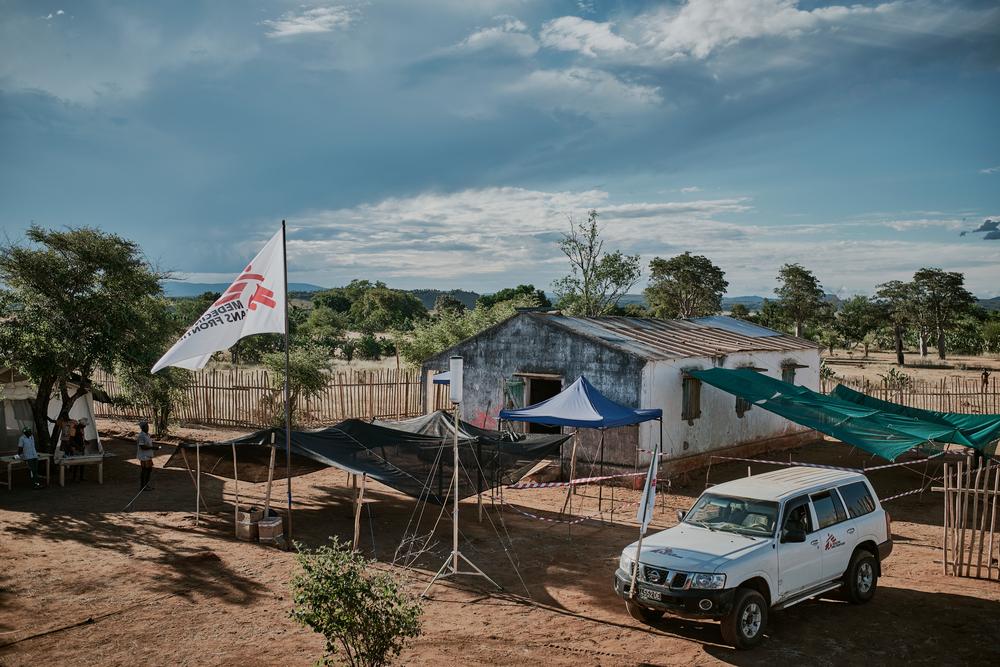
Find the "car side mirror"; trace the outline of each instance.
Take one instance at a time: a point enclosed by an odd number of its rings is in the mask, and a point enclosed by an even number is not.
[[[680,510],[680,509],[676,511],[676,515],[679,522],[682,522],[686,514],[687,513],[683,510]]]
[[[787,528],[782,531],[781,540],[782,543],[802,543],[806,541],[806,534],[804,530],[800,528]]]

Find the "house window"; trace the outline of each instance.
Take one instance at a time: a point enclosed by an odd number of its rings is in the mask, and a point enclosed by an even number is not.
[[[794,360],[789,360],[782,363],[781,370],[782,371],[781,380],[789,384],[795,384],[796,370],[800,368],[807,368],[808,366],[796,363]]]
[[[687,421],[690,424],[701,416],[700,397],[701,380],[688,376],[684,376],[682,380],[682,419]]]
[[[741,397],[736,397],[735,410],[738,418],[742,418],[746,412],[752,408],[752,404]],[[749,364],[737,367],[758,372],[766,372],[767,368],[757,367],[752,364]]]

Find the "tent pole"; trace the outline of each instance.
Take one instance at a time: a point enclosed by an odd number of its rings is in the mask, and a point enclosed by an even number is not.
[[[196,485],[195,477],[188,460],[186,457],[186,454],[182,446],[178,446],[182,455],[187,470],[192,481],[192,485]],[[207,505],[203,499],[201,502],[203,508],[204,506],[207,512]]]
[[[458,403],[454,403],[454,426],[453,449],[454,454],[453,489],[453,541],[452,564],[453,572],[457,573],[459,568],[459,463],[458,437],[459,421],[459,410]]]
[[[605,429],[601,429],[601,439],[599,449],[600,460],[599,469],[599,473],[603,478],[604,472],[604,451]],[[599,514],[603,516],[603,487],[604,483],[602,480],[599,484]]]
[[[266,488],[264,510],[264,518],[269,518],[269,514],[273,481],[275,469],[276,451],[276,447],[274,442],[275,438],[274,432],[272,430],[271,437],[271,448],[268,475],[268,479]]]
[[[482,454],[481,442],[477,439],[476,453],[477,459],[477,500],[478,522],[482,523],[482,513],[483,509],[482,496],[482,483],[481,452]]]
[[[355,497],[354,535],[353,542],[353,550],[356,551],[358,550],[360,534],[360,518],[361,510],[364,500],[364,495],[366,484],[366,479],[367,475],[363,473],[360,488]]]
[[[643,508],[642,517],[640,521],[640,531],[635,558],[633,564],[631,580],[629,591],[629,598],[632,599],[635,595],[635,589],[641,555],[642,544],[645,532],[644,524],[646,523],[649,503],[644,501]],[[652,475],[653,466],[657,463],[659,454],[662,447],[662,417],[660,418],[661,440],[657,447],[653,452],[650,464],[650,475],[647,476],[647,485],[652,486],[655,490],[656,480]]]
[[[285,542],[291,547],[292,527],[291,437],[290,391],[289,384],[289,333],[288,280],[286,236],[286,227],[285,220],[282,220],[282,242],[284,281],[284,388],[285,433],[286,455],[286,478],[288,534]]]
[[[196,468],[197,472],[196,491],[197,498],[196,503],[196,526],[200,525],[200,511],[201,503],[200,480],[200,441],[196,441]]]
[[[571,482],[575,477],[575,472],[576,454],[579,428],[576,428],[573,435],[573,445],[571,451],[570,471],[569,476]],[[571,498],[573,489],[573,485],[569,484],[565,501],[561,513],[566,513],[568,505],[569,511],[569,515],[572,516],[572,503]]]
[[[240,509],[239,490],[238,472],[237,465],[237,457],[235,443],[233,443],[232,448],[234,471],[234,478],[235,486],[234,490],[235,494],[235,502],[234,523],[236,532],[238,535],[239,513]]]

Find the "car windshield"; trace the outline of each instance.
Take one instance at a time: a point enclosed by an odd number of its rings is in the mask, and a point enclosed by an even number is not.
[[[707,493],[702,495],[685,517],[684,523],[721,531],[756,536],[773,536],[778,512],[778,503],[744,498],[731,497]]]

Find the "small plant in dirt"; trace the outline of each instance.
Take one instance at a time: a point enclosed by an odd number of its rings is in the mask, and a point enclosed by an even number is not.
[[[822,360],[820,364],[819,374],[821,380],[829,382],[835,380],[837,376],[834,370],[827,364],[825,360]]]
[[[895,391],[900,391],[908,389],[913,386],[913,377],[910,375],[895,368],[890,368],[885,374],[878,374],[882,379],[884,385],[887,389]]]
[[[375,570],[374,562],[355,552],[345,543],[333,537],[328,544],[311,551],[298,545],[296,560],[302,569],[291,581],[294,605],[291,615],[293,619],[323,635],[326,641],[325,654],[321,664],[334,664],[341,661],[352,666],[385,666],[399,654],[406,640],[420,635],[422,609],[418,598],[407,592],[396,576]]]

